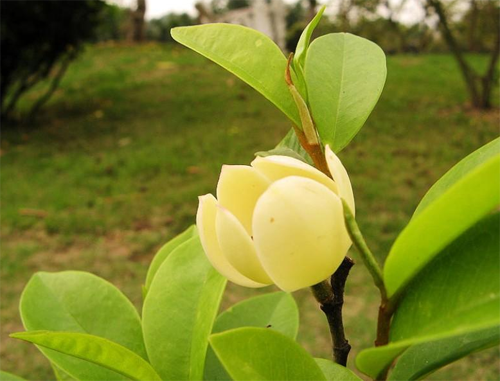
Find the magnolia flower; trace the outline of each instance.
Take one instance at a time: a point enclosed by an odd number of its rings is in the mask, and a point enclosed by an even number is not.
[[[278,155],[256,158],[250,165],[223,165],[217,188],[217,199],[211,194],[200,196],[196,221],[201,242],[207,257],[215,269],[229,280],[237,284],[248,287],[262,287],[273,284],[288,292],[317,284],[332,275],[342,262],[351,244],[344,222],[341,198],[345,199],[350,208],[354,213],[354,199],[351,185],[347,172],[338,158],[327,145],[326,160],[333,180],[315,168],[297,159]]]

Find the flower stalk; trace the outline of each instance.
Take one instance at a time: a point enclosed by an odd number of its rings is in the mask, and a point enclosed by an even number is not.
[[[380,292],[381,298],[381,303],[379,307],[377,327],[377,336],[375,342],[375,346],[380,346],[388,344],[389,340],[389,334],[391,318],[394,312],[394,305],[393,301],[388,299],[383,279],[382,271],[373,254],[366,243],[357,224],[353,214],[350,209],[346,201],[342,199],[345,221],[348,232],[354,245],[360,254],[364,263],[368,269],[376,285]]]
[[[353,260],[346,256],[340,266],[332,276],[329,283],[327,280],[311,287],[314,296],[318,302],[328,321],[332,342],[334,362],[346,367],[348,357],[351,347],[345,336],[342,314],[342,309],[344,301],[344,294],[345,284],[350,270],[354,264]]]
[[[342,198],[345,222],[351,240],[361,256],[364,263],[368,269],[370,274],[372,277],[375,284],[380,292],[382,300],[387,300],[387,294],[383,280],[382,271],[373,254],[366,243],[356,222],[355,218],[346,201]]]

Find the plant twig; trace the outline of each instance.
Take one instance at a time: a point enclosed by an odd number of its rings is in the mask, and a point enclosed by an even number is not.
[[[367,245],[360,231],[354,216],[347,203],[343,198],[342,200],[345,223],[349,235],[354,245],[360,254],[364,263],[371,275],[375,283],[381,294],[382,300],[387,300],[387,294],[383,280],[382,271],[372,252]]]
[[[312,291],[316,299],[320,304],[320,308],[325,314],[328,322],[332,340],[333,353],[334,361],[341,365],[346,366],[348,357],[351,347],[345,336],[342,315],[342,310],[344,299],[344,288],[350,270],[354,264],[353,260],[346,256],[343,261],[335,273],[331,276],[331,283],[326,280],[316,285],[312,286]]]
[[[354,217],[348,205],[344,199],[342,199],[345,221],[348,232],[354,245],[360,254],[364,263],[369,271],[373,279],[375,284],[379,290],[381,295],[381,302],[378,313],[377,334],[375,342],[375,346],[380,346],[388,344],[389,338],[390,323],[394,310],[394,302],[388,299],[383,279],[382,271],[373,254],[366,243],[361,233]]]

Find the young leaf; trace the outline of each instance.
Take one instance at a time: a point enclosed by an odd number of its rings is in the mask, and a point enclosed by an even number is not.
[[[145,285],[145,290],[144,294],[146,294],[149,288],[156,273],[163,262],[167,257],[170,253],[183,243],[191,238],[196,235],[196,227],[193,225],[177,236],[168,242],[164,245],[162,247],[155,256],[152,261],[147,274]]]
[[[436,360],[436,351],[447,361],[436,361],[436,366],[468,354],[467,350],[483,348],[498,342],[498,334],[491,334],[500,328],[500,317],[498,313],[500,306],[500,280],[498,276],[500,269],[500,258],[498,254],[500,247],[500,215],[495,213],[471,228],[446,248],[413,279],[402,296],[392,321],[390,341],[389,345],[364,350],[358,355],[356,364],[360,370],[373,377],[377,377],[396,357],[412,346],[420,345],[418,357],[425,370],[429,364]],[[461,340],[455,340],[466,335],[471,342],[464,348]],[[485,338],[485,329],[492,335]],[[426,361],[422,361],[422,356],[426,356]]]
[[[463,159],[453,167],[432,186],[420,202],[414,213],[413,218],[420,214],[426,207],[436,200],[453,185],[470,172],[500,152],[500,137],[499,137],[475,151]]]
[[[80,359],[96,364],[118,373],[130,379],[140,381],[150,380],[153,381],[162,381],[148,362],[134,352],[124,347],[109,340],[96,336],[88,334],[69,332],[33,331],[12,334],[11,337],[19,339]]]
[[[387,258],[384,268],[384,280],[389,296],[400,293],[408,282],[447,245],[500,204],[500,155],[496,155],[480,165],[450,187],[436,200],[432,203],[410,222],[396,240]]]
[[[276,380],[289,381],[296,380],[327,381],[321,370],[312,357],[298,344],[292,339],[271,329],[251,327],[253,328],[239,328],[210,336],[210,343],[217,356],[233,379],[241,381],[267,380],[272,381]]]
[[[306,27],[303,31],[300,37],[295,50],[294,59],[294,64],[303,68],[305,64],[306,57],[312,35],[315,29],[319,23],[327,6],[322,6],[321,8],[315,16]]]
[[[286,156],[291,157],[304,162],[305,163],[307,163],[306,159],[293,150],[289,148],[285,147],[278,147],[280,148],[275,148],[268,151],[260,151],[255,153],[255,156],[261,157],[274,156],[272,155]]]
[[[315,358],[316,363],[320,368],[328,381],[361,381],[362,379],[360,378],[353,372],[349,369],[345,367],[335,363],[329,360],[319,358]]]
[[[299,315],[297,306],[294,299],[290,294],[283,292],[276,292],[269,294],[261,295],[242,301],[231,307],[218,316],[214,324],[213,333],[217,333],[232,329],[243,327],[255,327],[268,328],[279,332],[295,340],[298,331],[299,321]],[[204,379],[213,381],[220,380],[231,380],[210,347],[207,354]]]
[[[322,36],[313,41],[308,50],[305,66],[305,76],[308,94],[308,100],[317,129],[324,145],[329,144],[334,152],[338,152],[347,145],[362,127],[380,97],[386,78],[386,64],[384,52],[375,44],[363,38],[344,33],[336,33]]]
[[[295,152],[304,159],[308,163],[312,165],[312,160],[308,154],[301,145],[295,132],[292,127],[287,134],[280,142],[276,147],[276,149],[284,148],[288,148]]]
[[[133,305],[118,289],[108,282],[92,274],[75,271],[67,271],[58,273],[50,273],[40,272],[33,275],[23,292],[20,303],[20,313],[26,331],[39,330],[63,331],[93,334],[108,339],[129,349],[147,360],[147,356],[143,341],[141,324],[139,315]],[[97,380],[122,379],[123,377],[102,367],[44,348],[40,348],[43,354],[52,362],[72,377],[81,380]]]
[[[26,381],[26,380],[20,377],[10,373],[3,371],[0,370],[0,380],[5,381]]]
[[[172,252],[161,265],[152,282],[144,303],[143,312],[143,329],[146,346],[151,363],[164,380],[198,380],[202,379],[208,340],[224,289],[226,281],[211,265],[207,260],[198,237],[196,236],[187,241]]]
[[[173,28],[170,33],[175,40],[218,64],[251,86],[274,104],[296,125],[300,127],[300,120],[297,109],[284,80],[286,61],[285,57],[279,48],[269,37],[255,30],[238,25],[226,24],[207,24],[205,25]]]

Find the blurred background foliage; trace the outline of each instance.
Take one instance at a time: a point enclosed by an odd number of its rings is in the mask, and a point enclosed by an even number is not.
[[[194,222],[198,195],[214,191],[222,163],[249,164],[254,152],[272,148],[290,128],[285,116],[254,91],[217,66],[170,41],[169,28],[199,23],[197,13],[170,13],[158,18],[145,18],[148,0],[133,1],[128,8],[112,2],[93,1],[1,1],[1,38],[2,136],[0,148],[1,164],[1,257],[0,356],[2,368],[33,380],[52,379],[50,367],[35,348],[8,338],[8,334],[22,329],[17,308],[21,291],[33,272],[73,269],[93,272],[119,285],[138,307],[141,303],[141,290],[135,286],[143,282],[148,264],[158,247]],[[388,80],[380,101],[358,136],[340,155],[351,177],[356,198],[359,223],[374,252],[382,262],[399,231],[405,226],[426,189],[460,159],[499,135],[498,50],[498,2],[478,0],[416,0],[420,14],[409,22],[402,17],[405,1],[365,0],[337,0],[327,2],[333,10],[321,22],[316,35],[347,30],[378,42],[388,55]],[[347,335],[356,353],[374,341],[377,301],[377,291],[359,260],[348,281],[345,309]],[[329,341],[324,320],[307,289],[294,294],[301,308],[300,343],[318,357],[329,357]],[[500,358],[496,348],[465,359],[429,377],[433,380],[497,380]],[[314,1],[286,2],[287,47],[293,51],[299,34],[319,4]],[[488,83],[491,91],[489,109],[473,103],[467,77],[475,83]],[[245,8],[247,1],[219,0],[205,3],[207,10],[217,15]],[[229,285],[224,307],[259,292]],[[440,7],[453,42],[446,38],[442,20],[435,7]],[[26,82],[13,108],[5,109]],[[44,106],[32,111],[41,98]]]
[[[70,62],[76,57],[85,43],[131,41],[140,42],[144,40],[173,43],[169,30],[174,27],[198,24],[207,11],[215,16],[250,6],[249,0],[211,0],[207,3],[197,3],[198,17],[185,13],[170,13],[158,18],[145,20],[146,0],[138,0],[131,9],[100,0],[78,1],[19,1],[1,2],[2,21],[1,46],[3,54],[0,82],[2,120],[7,122],[20,117],[16,110],[18,100],[29,90],[43,80],[50,79],[46,92],[33,102],[31,109],[24,115],[24,119],[32,119],[55,91]],[[411,53],[415,54],[452,52],[456,58],[465,80],[473,107],[489,109],[492,88],[497,78],[497,62],[500,43],[499,30],[500,10],[499,3],[491,0],[416,0],[421,9],[422,17],[413,17],[411,22],[403,22],[402,18],[409,0],[338,0],[327,2],[335,12],[323,19],[314,36],[335,32],[350,32],[369,39],[381,46],[387,54]],[[300,0],[286,5],[286,47],[289,52],[294,50],[301,32],[315,13],[318,4],[316,0]],[[465,57],[465,53],[480,53],[491,54],[490,64],[485,69],[485,73],[477,73]]]

